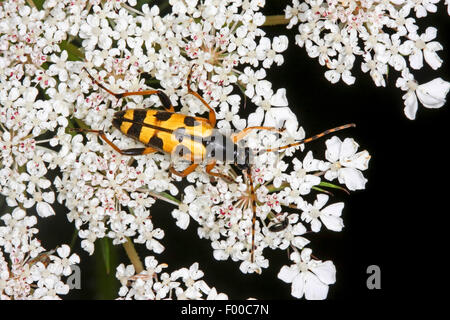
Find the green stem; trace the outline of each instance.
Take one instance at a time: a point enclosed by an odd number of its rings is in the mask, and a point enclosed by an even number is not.
[[[274,187],[276,186],[270,185],[266,186],[267,190],[268,188],[268,193],[276,192],[281,191],[287,187],[288,187],[288,184],[284,184],[279,187]]]
[[[345,188],[341,186],[336,185],[328,182],[322,181],[321,181],[318,186],[321,187],[327,187],[341,190],[345,192],[350,195],[350,192]]]
[[[142,192],[146,192],[151,196],[158,199],[177,206],[182,202],[176,198],[165,192],[153,192],[143,189],[142,188]]]
[[[137,274],[141,273],[144,269],[143,265],[136,250],[132,241],[129,237],[127,240],[123,245],[123,246],[128,257],[133,265],[135,269],[136,274]]]
[[[286,25],[289,23],[290,19],[286,19],[284,15],[274,15],[270,16],[266,16],[266,19],[263,25],[264,26],[269,26],[282,25]]]
[[[324,193],[329,194],[327,195],[333,196],[333,194],[331,192],[321,188],[314,186],[313,185],[311,189]]]

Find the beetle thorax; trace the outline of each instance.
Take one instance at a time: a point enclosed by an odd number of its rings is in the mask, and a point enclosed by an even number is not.
[[[242,147],[235,143],[228,137],[222,134],[215,130],[215,134],[211,136],[209,141],[206,144],[207,154],[208,158],[213,158],[224,163],[233,164],[247,168],[250,164],[252,156],[250,149],[246,147]]]

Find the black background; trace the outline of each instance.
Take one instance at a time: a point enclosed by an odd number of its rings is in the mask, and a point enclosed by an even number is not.
[[[290,45],[285,55],[285,63],[280,67],[275,66],[267,73],[275,88],[286,88],[289,105],[297,115],[308,136],[338,125],[353,122],[357,124],[356,128],[339,133],[340,138],[352,137],[371,154],[369,169],[363,173],[368,180],[365,190],[353,192],[349,196],[336,192],[335,201],[345,201],[343,216],[345,227],[340,233],[322,231],[318,234],[309,236],[313,253],[322,260],[333,260],[337,270],[337,282],[330,287],[328,298],[350,300],[395,299],[406,294],[421,296],[432,295],[430,288],[442,282],[440,263],[444,246],[446,226],[443,222],[448,213],[447,204],[449,176],[448,156],[444,153],[448,145],[448,105],[438,110],[430,110],[420,106],[415,121],[407,120],[403,111],[402,91],[394,87],[398,75],[393,69],[385,88],[376,88],[369,75],[360,72],[359,63],[355,64],[353,72],[357,79],[355,85],[349,86],[341,82],[333,85],[324,78],[325,69],[316,60],[308,57],[305,50],[295,45],[294,34],[298,31],[295,27],[288,32]],[[162,242],[167,249],[157,259],[168,264],[171,271],[199,261],[206,282],[235,300],[253,297],[259,299],[292,299],[290,292],[291,286],[276,278],[282,265],[290,263],[285,252],[266,251],[271,265],[260,275],[245,275],[240,272],[237,263],[214,261],[209,240],[199,240],[193,219],[187,231],[178,228],[170,214],[173,206],[159,204],[152,207],[154,225],[165,230],[166,235]],[[445,54],[449,48],[450,28],[446,7],[440,4],[438,13],[423,19],[419,32],[424,32],[426,26],[436,26],[438,30],[438,41],[444,45],[444,50],[438,53],[445,62],[437,72],[426,66],[415,76],[421,84],[440,76],[449,81],[449,59]],[[62,208],[57,210],[57,216],[48,218],[41,223],[39,236],[47,248],[72,241],[73,227],[68,221]],[[94,292],[97,284],[99,258],[89,256],[80,248],[78,239],[74,250],[81,255],[82,263],[82,290],[70,291],[69,299],[86,299],[107,297]],[[366,286],[366,268],[373,264],[381,267],[381,290],[368,290]],[[316,158],[324,158],[324,140],[310,144],[307,148],[313,150]],[[281,13],[285,2],[264,9],[267,14]],[[121,247],[117,247],[117,262],[129,263]],[[267,29],[269,35],[286,34],[286,29],[282,27]],[[137,247],[142,256],[147,255],[144,247]],[[254,111],[254,106],[247,104],[248,112]],[[115,264],[110,275],[114,277]],[[110,297],[117,296],[115,290]]]

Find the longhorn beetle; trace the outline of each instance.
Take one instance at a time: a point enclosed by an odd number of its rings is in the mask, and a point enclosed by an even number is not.
[[[160,90],[145,90],[133,92],[114,93],[96,80],[87,69],[83,68],[94,83],[118,99],[135,95],[157,95],[165,111],[152,109],[130,109],[116,112],[112,121],[113,126],[128,136],[143,143],[145,147],[122,150],[106,137],[105,131],[80,128],[72,129],[79,132],[90,132],[96,134],[116,151],[123,155],[135,156],[159,152],[171,154],[176,154],[182,151],[181,155],[183,159],[190,161],[190,165],[182,171],[176,171],[171,164],[168,170],[175,175],[185,177],[194,171],[202,160],[207,160],[206,171],[209,175],[224,179],[227,183],[235,181],[230,176],[214,170],[217,160],[225,160],[235,165],[246,174],[249,185],[252,211],[251,248],[251,262],[254,263],[256,210],[256,199],[253,181],[251,173],[251,158],[253,154],[249,148],[239,146],[238,142],[244,138],[253,130],[266,130],[280,132],[284,130],[273,127],[259,126],[248,127],[237,133],[227,136],[215,132],[216,116],[214,109],[195,91],[190,88],[192,67],[187,78],[187,85],[188,93],[198,98],[209,111],[208,118],[197,117],[176,113],[168,96]],[[344,129],[356,126],[352,124],[346,124],[323,132],[308,138],[283,146],[271,149],[262,150],[262,152],[271,152],[289,148],[310,142],[328,134]]]

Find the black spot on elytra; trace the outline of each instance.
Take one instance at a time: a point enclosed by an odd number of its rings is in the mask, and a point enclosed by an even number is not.
[[[184,119],[184,124],[187,126],[191,127],[196,126],[200,124],[198,121],[196,121],[194,117],[186,116]]]
[[[122,118],[114,118],[112,121],[112,125],[116,128],[120,130],[120,128],[122,124],[123,120]]]
[[[125,111],[119,111],[114,113],[114,118],[123,118],[123,117],[125,113]]]
[[[142,124],[140,123],[133,123],[126,133],[128,135],[134,137],[139,137],[142,129]]]
[[[154,116],[158,121],[167,121],[172,115],[172,113],[168,112],[161,111],[157,112]]]
[[[137,122],[142,123],[146,117],[147,113],[147,110],[141,109],[137,109],[133,111],[133,122]]]
[[[155,135],[154,136],[153,135],[149,141],[149,145],[152,147],[162,150],[163,148],[163,140]]]
[[[120,125],[121,126],[123,121],[123,117],[125,113],[125,111],[119,111],[114,113],[114,117],[112,121],[113,126],[118,129],[120,129]]]

